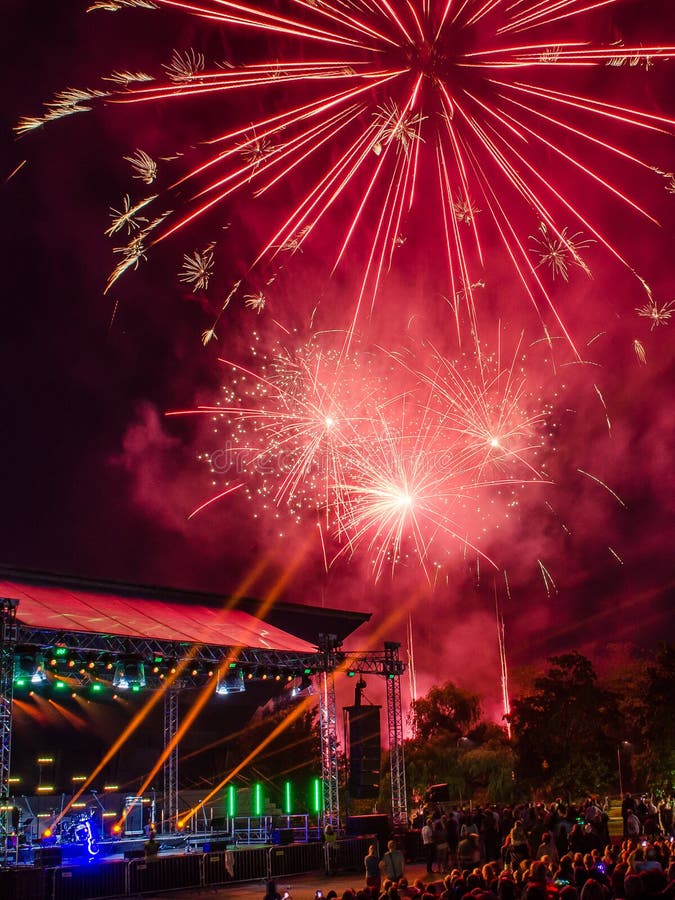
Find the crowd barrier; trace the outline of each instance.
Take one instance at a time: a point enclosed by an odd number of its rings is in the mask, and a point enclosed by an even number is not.
[[[177,854],[148,859],[116,860],[78,866],[24,867],[0,870],[0,899],[5,900],[106,900],[181,890],[208,888],[249,881],[265,880],[321,870],[333,872],[351,869],[361,871],[372,836],[359,836],[327,845],[318,842],[280,846],[238,849],[229,851]]]

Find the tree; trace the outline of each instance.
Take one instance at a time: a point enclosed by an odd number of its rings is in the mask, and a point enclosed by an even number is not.
[[[521,786],[530,790],[544,788],[551,793],[560,793],[571,799],[581,793],[601,791],[615,784],[617,709],[615,696],[600,687],[592,663],[578,651],[549,658],[550,667],[546,674],[535,680],[533,694],[513,701],[511,718],[515,739],[517,780]]]
[[[445,741],[451,742],[465,736],[478,724],[481,714],[480,697],[458,687],[449,680],[444,685],[432,687],[427,696],[413,702],[413,711],[417,733],[420,739],[425,741],[442,737]]]
[[[645,693],[642,699],[642,732],[643,744],[635,763],[643,768],[647,784],[652,789],[661,789],[670,792],[675,782],[675,695],[673,689],[675,682],[675,646],[671,643],[664,643],[659,646],[655,659],[646,666],[646,676]]]
[[[415,738],[406,743],[406,765],[409,784],[421,792],[432,783],[447,783],[451,797],[459,798],[480,794],[482,799],[493,801],[506,801],[511,799],[512,787],[513,756],[504,730],[493,723],[481,720],[481,701],[479,696],[459,688],[451,681],[431,689],[426,697],[418,699],[413,705],[417,733]]]

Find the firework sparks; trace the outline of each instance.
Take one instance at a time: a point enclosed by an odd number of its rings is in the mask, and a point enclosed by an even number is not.
[[[134,72],[127,70],[121,71],[116,69],[108,76],[104,76],[103,80],[112,82],[121,86],[126,87],[135,82],[150,82],[154,81],[154,77],[145,72],[139,71]]]
[[[609,493],[613,496],[622,507],[626,508],[626,505],[619,495],[614,491],[604,482],[602,480],[588,472],[578,468],[577,471],[595,482],[605,489]]]
[[[205,56],[201,53],[191,48],[183,52],[174,49],[170,63],[164,65],[164,69],[170,80],[177,83],[190,82],[201,74],[205,68]]]
[[[651,330],[660,325],[665,325],[669,323],[675,306],[675,301],[670,301],[660,305],[651,298],[650,301],[642,307],[636,308],[638,315],[649,319],[651,323]]]
[[[200,148],[198,161],[187,163],[171,189],[182,208],[152,239],[156,245],[242,192],[251,202],[271,192],[281,192],[280,215],[250,266],[269,266],[278,252],[297,250],[333,212],[337,224],[333,268],[346,263],[348,247],[362,253],[348,342],[364,309],[371,305],[391,265],[399,234],[415,234],[414,216],[422,196],[429,230],[446,260],[443,293],[454,297],[462,291],[470,334],[477,329],[476,299],[466,286],[481,278],[484,245],[499,241],[539,319],[574,342],[537,269],[546,265],[554,276],[567,280],[571,264],[590,272],[580,253],[592,241],[636,275],[619,244],[629,227],[616,228],[622,212],[638,221],[659,224],[634,195],[639,179],[632,176],[654,168],[672,189],[673,177],[625,148],[632,136],[665,141],[675,125],[672,117],[603,100],[604,81],[624,78],[626,69],[649,69],[675,57],[675,47],[665,42],[644,47],[629,38],[602,44],[591,37],[590,20],[599,4],[513,2],[411,3],[407,1],[333,3],[287,2],[246,4],[220,0],[102,0],[89,8],[113,11],[133,7],[194,16],[222,28],[247,28],[251,36],[248,60],[238,64],[210,64],[198,49],[174,50],[170,61],[157,76],[121,68],[108,78],[109,91],[65,91],[46,106],[43,116],[22,119],[16,129],[21,134],[107,99],[116,105],[162,103],[204,98],[213,104],[227,102],[229,127],[219,133],[194,136]],[[589,199],[592,187],[614,203],[618,214],[595,219]],[[569,83],[595,66],[600,75],[588,94],[571,91]],[[615,159],[631,170],[622,184],[611,182],[606,174]],[[268,37],[276,41],[273,58],[251,61],[268,47]],[[526,238],[538,227],[535,243],[536,263]],[[232,94],[253,99],[253,104],[232,104]],[[608,136],[607,122],[622,131],[616,141]],[[462,328],[459,304],[454,316],[457,330]],[[570,197],[569,184],[583,186]],[[256,107],[261,87],[266,101]],[[557,224],[562,214],[573,224]],[[161,158],[182,158],[177,151]]]
[[[229,376],[219,403],[174,414],[199,414],[212,421],[214,434],[225,436],[228,450],[202,454],[213,476],[213,497],[226,496],[233,484],[243,484],[242,493],[256,506],[255,516],[266,514],[300,523],[318,519],[327,565],[344,556],[367,554],[376,578],[414,558],[430,580],[437,564],[433,554],[449,555],[456,546],[468,549],[492,563],[478,545],[497,507],[507,511],[517,504],[517,491],[528,483],[546,484],[547,478],[534,463],[546,437],[551,408],[535,409],[536,398],[525,390],[519,347],[510,366],[503,367],[483,352],[471,375],[468,356],[459,364],[444,359],[436,350],[433,370],[417,370],[414,353],[391,353],[378,348],[366,351],[358,346],[347,360],[334,345],[342,335],[320,335],[293,349],[278,344],[270,356],[261,351],[259,336],[250,351],[256,368],[226,362]],[[214,328],[204,333],[204,344],[215,339]],[[328,553],[327,538],[337,545]]]
[[[150,0],[97,0],[87,8],[87,12],[99,10],[110,12],[116,12],[126,8],[136,8],[154,10],[158,9],[155,3]]]
[[[407,153],[415,142],[422,140],[421,135],[421,125],[426,117],[420,114],[416,114],[409,110],[400,111],[395,101],[389,101],[381,106],[374,114],[374,127],[377,133],[377,137],[375,145],[381,151],[383,144],[394,142],[398,144],[397,149]]]
[[[541,221],[538,235],[531,235],[530,239],[536,246],[535,251],[539,258],[538,266],[548,266],[554,279],[557,274],[565,281],[569,281],[569,263],[575,264],[590,276],[590,269],[581,257],[579,251],[591,245],[592,241],[581,238],[581,231],[569,237],[567,235],[567,228],[563,228],[557,235],[550,234],[545,223]]]
[[[458,221],[468,225],[472,224],[477,214],[482,211],[470,200],[458,199],[453,206],[455,216]]]
[[[131,164],[134,174],[134,178],[141,180],[147,185],[153,184],[157,177],[157,164],[146,152],[140,149],[136,149],[135,153],[131,156],[125,156],[124,159]]]
[[[210,244],[201,251],[194,251],[192,255],[185,254],[181,271],[179,274],[179,280],[186,284],[191,284],[193,288],[193,292],[200,290],[207,290],[214,270],[214,244]]]
[[[646,351],[643,343],[639,340],[635,338],[633,345],[634,351],[638,360],[641,364],[646,365]]]
[[[122,202],[122,209],[110,208],[110,215],[113,222],[105,232],[106,236],[111,236],[125,228],[128,234],[140,229],[148,223],[148,217],[138,215],[144,208],[156,198],[156,195],[142,200],[135,204],[133,204],[129,195],[125,195]]]
[[[244,295],[244,303],[247,308],[254,311],[259,315],[264,310],[267,302],[264,292],[260,291],[256,293]]]

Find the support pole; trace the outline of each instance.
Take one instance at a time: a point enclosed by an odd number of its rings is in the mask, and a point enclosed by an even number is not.
[[[0,598],[0,804],[2,808],[0,815],[0,831],[2,835],[3,855],[3,863],[7,866],[7,836],[10,831],[10,821],[9,786],[11,751],[14,658],[17,634],[16,615],[18,601],[13,599]]]
[[[408,824],[407,791],[405,769],[402,705],[401,698],[400,677],[405,668],[399,658],[399,644],[395,642],[385,642],[385,663],[388,734],[390,754],[391,803],[392,822],[395,830],[406,829]]]
[[[177,831],[178,804],[178,745],[175,744],[163,763],[163,816],[164,828],[169,834]],[[178,729],[178,699],[179,691],[175,685],[166,690],[164,696],[164,749],[168,747],[174,739]]]
[[[339,643],[334,635],[321,635],[319,648],[323,655],[319,706],[323,799],[323,825],[331,824],[337,830],[340,824],[337,716],[334,676],[334,669],[337,662],[336,653]]]

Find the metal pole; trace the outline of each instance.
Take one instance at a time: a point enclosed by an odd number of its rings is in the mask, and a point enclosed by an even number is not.
[[[617,748],[618,775],[619,783],[619,793],[622,798],[623,796],[622,771],[621,762],[621,748],[620,744]]]
[[[0,597],[0,801],[4,807],[3,814],[0,818],[0,830],[3,834],[3,861],[6,866],[8,858],[7,836],[9,832],[9,786],[12,728],[13,682],[14,672],[14,654],[17,635],[16,612],[19,601]]]

